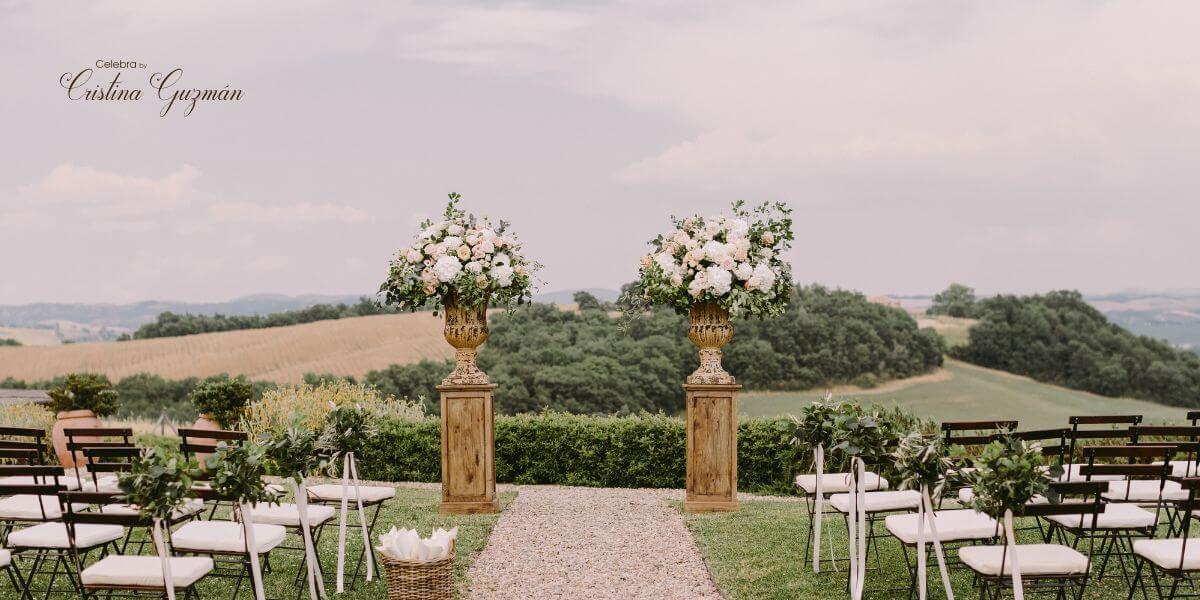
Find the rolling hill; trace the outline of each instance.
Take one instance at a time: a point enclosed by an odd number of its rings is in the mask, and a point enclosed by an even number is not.
[[[921,416],[943,420],[972,420],[1017,418],[1025,428],[1066,426],[1068,416],[1086,414],[1141,414],[1150,423],[1182,420],[1187,409],[1126,398],[1111,398],[1045,384],[1027,378],[947,359],[944,368],[931,375],[893,382],[868,390],[845,388],[832,390],[837,396],[857,399],[865,403],[904,407]],[[797,413],[803,405],[824,395],[824,390],[803,392],[745,392],[739,402],[740,413],[749,416],[773,416]]]
[[[223,373],[246,375],[253,379],[278,382],[299,382],[306,372],[360,376],[371,370],[427,359],[444,360],[454,355],[442,337],[442,318],[423,312],[330,320],[285,327],[214,333],[113,343],[83,343],[49,347],[0,347],[0,379],[8,377],[30,381],[47,379],[75,371],[101,372],[114,379],[142,372],[154,373],[167,378],[201,377]]]

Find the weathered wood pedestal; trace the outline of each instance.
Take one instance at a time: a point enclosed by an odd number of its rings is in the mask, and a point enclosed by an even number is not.
[[[686,452],[686,494],[685,509],[689,512],[725,512],[737,510],[737,393],[741,386],[733,384],[685,384],[687,423]]]
[[[494,455],[494,384],[456,384],[437,386],[441,396],[441,453],[442,499],[438,510],[443,514],[477,514],[498,512],[495,482]]]

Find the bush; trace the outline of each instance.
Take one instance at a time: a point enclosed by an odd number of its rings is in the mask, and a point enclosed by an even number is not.
[[[168,419],[177,422],[193,422],[197,416],[196,408],[188,399],[198,382],[198,378],[192,377],[179,380],[169,380],[151,373],[140,373],[122,378],[116,385],[119,397],[118,407],[115,415],[119,418],[156,418],[165,412]]]
[[[19,404],[0,404],[0,426],[37,429],[43,430],[46,434],[43,439],[47,446],[44,457],[53,462],[57,462],[57,456],[51,448],[51,433],[55,420],[55,414],[42,405],[29,403]]]
[[[60,412],[76,410],[89,410],[99,417],[104,417],[113,414],[117,407],[118,394],[107,376],[90,373],[74,373],[66,376],[62,382],[48,391],[51,400],[47,407],[54,412]]]
[[[634,488],[681,488],[685,486],[686,434],[683,420],[661,415],[639,415],[620,417],[597,417],[548,412],[539,415],[497,416],[495,423],[496,475],[499,482]],[[440,482],[440,423],[435,419],[384,419],[375,442],[359,456],[360,475],[368,480]],[[739,490],[748,492],[771,493],[794,493],[793,477],[812,468],[809,449],[791,445],[791,422],[785,418],[742,419],[739,424]]]
[[[246,407],[254,397],[254,387],[243,377],[231,378],[225,375],[208,378],[193,390],[190,396],[190,400],[199,412],[207,415],[215,421],[224,429],[234,428],[240,421]]]
[[[327,380],[317,384],[282,385],[266,390],[260,399],[248,405],[245,410],[245,423],[247,430],[259,436],[293,425],[305,426],[315,430],[323,427],[327,414],[333,406],[350,405],[360,405],[382,419],[419,419],[425,416],[420,406],[382,394],[372,386],[354,383],[344,380]]]

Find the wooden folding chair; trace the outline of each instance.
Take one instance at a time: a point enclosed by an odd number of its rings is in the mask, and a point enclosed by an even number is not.
[[[941,430],[944,443],[947,448],[955,445],[974,450],[978,450],[995,440],[998,433],[1012,433],[1018,425],[1018,420],[983,420],[981,421],[949,421],[941,423]],[[964,476],[975,470],[968,459],[959,462],[948,475],[942,496],[936,499],[939,509],[944,498],[950,497],[965,505],[973,498],[973,491]]]
[[[134,447],[133,432],[131,428],[89,427],[91,428],[64,428],[64,434],[66,438],[66,448],[73,458],[76,466],[73,473],[67,473],[74,476],[75,484],[74,489],[85,491],[105,491],[94,488],[85,489],[85,481],[86,469],[81,468],[85,459],[83,451],[89,448],[124,447]]]
[[[1109,440],[1116,444],[1123,443],[1131,438],[1129,427],[1141,424],[1142,415],[1082,415],[1069,417],[1070,430],[1068,434],[1068,449],[1064,466],[1064,472],[1060,479],[1064,481],[1079,480],[1078,471],[1082,457],[1082,449],[1088,440]],[[1119,476],[1093,476],[1092,481],[1119,479]],[[1109,427],[1084,427],[1106,425]]]
[[[1187,498],[1176,503],[1183,514],[1180,536],[1163,539],[1148,539],[1136,541],[1133,546],[1134,559],[1136,563],[1135,574],[1127,599],[1132,600],[1136,591],[1140,588],[1144,599],[1148,597],[1147,582],[1144,572],[1149,571],[1157,597],[1162,600],[1184,597],[1196,597],[1195,590],[1196,575],[1200,572],[1200,540],[1190,538],[1190,528],[1200,502],[1197,498],[1197,491],[1200,487],[1200,477],[1179,478],[1180,487],[1187,493]],[[1181,583],[1185,588],[1187,594],[1179,595]],[[1164,586],[1163,576],[1170,579],[1169,586]]]

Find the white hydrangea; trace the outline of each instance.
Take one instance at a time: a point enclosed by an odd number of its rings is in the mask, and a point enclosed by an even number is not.
[[[506,264],[502,265],[491,268],[491,276],[499,287],[506,287],[511,285],[514,271],[511,267]]]
[[[462,263],[455,256],[443,255],[436,262],[433,266],[433,270],[440,281],[444,282],[449,281],[456,277],[463,267]]]
[[[463,243],[462,238],[453,235],[449,235],[442,240],[442,244],[447,248],[453,249],[457,249]]]
[[[493,266],[506,266],[510,265],[510,259],[508,255],[503,253],[500,253],[495,255],[492,262]]]
[[[466,264],[465,269],[469,272],[476,274],[482,273],[484,267],[483,263],[476,261],[472,261]]]
[[[670,254],[664,252],[657,254],[654,258],[654,262],[662,269],[665,274],[670,275],[676,273],[678,269],[678,266],[674,259]]]
[[[718,266],[709,266],[706,271],[708,286],[715,295],[722,296],[730,292],[732,282],[732,273],[729,271]]]
[[[737,264],[733,274],[741,281],[747,281],[753,276],[754,272],[753,266],[747,262],[742,262]]]
[[[464,232],[464,228],[460,225],[456,223],[451,223],[447,228],[447,233],[452,236],[460,236]]]
[[[737,237],[739,238],[747,236],[749,232],[749,225],[747,221],[739,218],[728,220],[726,224],[728,231],[729,237]]]

